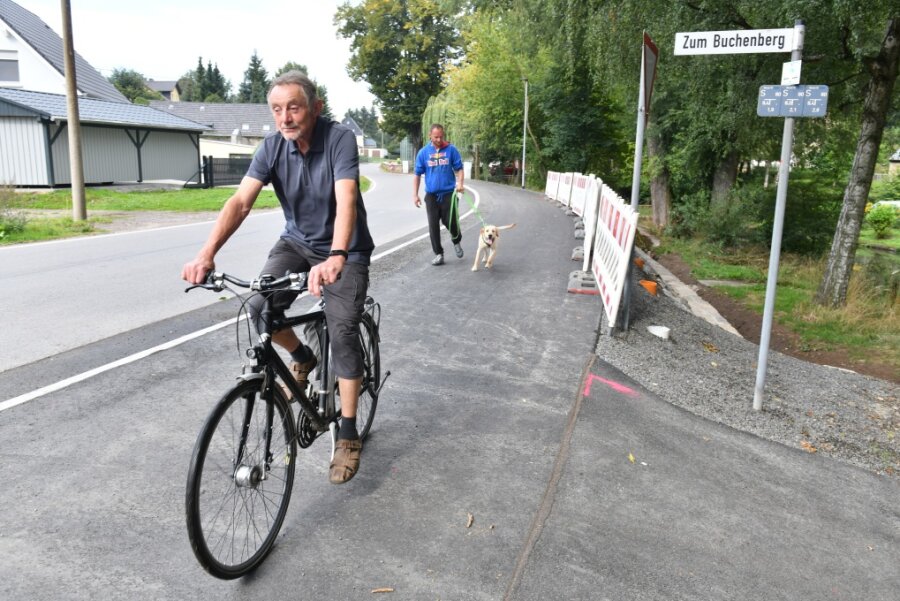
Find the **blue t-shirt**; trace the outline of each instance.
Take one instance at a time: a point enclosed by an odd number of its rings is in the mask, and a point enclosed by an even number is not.
[[[283,209],[286,222],[282,237],[289,238],[319,254],[327,255],[331,249],[337,205],[334,187],[336,179],[355,179],[359,191],[359,161],[356,139],[351,130],[339,124],[320,117],[316,123],[312,141],[305,157],[297,148],[296,144],[276,132],[266,137],[255,153],[246,175],[267,184],[271,183]],[[357,191],[356,219],[350,244],[348,261],[368,265],[374,246],[367,224],[367,216],[361,193]]]
[[[415,165],[415,175],[425,175],[425,191],[438,196],[450,193],[457,187],[454,172],[463,168],[463,163],[460,154],[454,145],[449,144],[439,151],[431,142],[418,152]]]

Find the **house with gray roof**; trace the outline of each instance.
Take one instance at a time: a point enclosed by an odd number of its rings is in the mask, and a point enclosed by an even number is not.
[[[146,106],[83,97],[77,100],[81,127],[84,179],[86,184],[162,180],[174,180],[186,182],[200,182],[200,135],[209,128],[201,124]],[[66,185],[71,183],[68,143],[67,96],[40,92],[0,88],[0,184],[21,187]]]
[[[152,90],[161,94],[167,101],[174,102],[179,102],[180,100],[181,89],[177,81],[158,81],[151,79],[146,81],[147,87]]]
[[[11,0],[0,0],[0,88],[20,89],[59,94],[66,94],[66,87],[63,42],[60,36],[37,16]],[[82,57],[75,51],[76,88],[79,96],[121,103],[128,103],[128,99]]]
[[[172,102],[155,100],[150,102],[149,106],[176,116],[206,125],[208,129],[203,134],[204,138],[251,146],[255,147],[268,135],[275,131],[274,119],[268,105],[264,103],[216,103],[194,102]]]
[[[381,158],[387,156],[387,150],[378,147],[378,143],[370,137],[366,137],[364,132],[355,120],[349,116],[345,116],[341,123],[352,131],[356,137],[359,155],[368,157]]]

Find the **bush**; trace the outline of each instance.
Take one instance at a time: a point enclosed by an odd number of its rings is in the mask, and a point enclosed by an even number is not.
[[[8,188],[0,187],[0,239],[9,234],[23,232],[28,221],[26,215],[19,211],[15,211],[11,208],[14,192]]]
[[[712,208],[704,225],[704,232],[708,240],[727,248],[737,248],[765,243],[770,233],[760,227],[762,208],[766,206],[766,197],[770,194],[766,190],[756,187],[742,187],[731,190],[725,201],[716,205]]]
[[[885,200],[900,199],[900,176],[894,175],[874,181],[873,180],[869,194],[869,199],[874,202]]]
[[[766,191],[758,188],[743,187],[732,190],[725,201],[711,206],[709,192],[696,192],[683,197],[673,209],[672,227],[671,233],[677,237],[686,238],[698,235],[721,247],[733,248],[764,243],[768,233],[760,227],[762,207],[766,205]]]
[[[782,250],[808,256],[820,255],[828,251],[832,242],[842,203],[841,191],[836,189],[829,194],[828,190],[799,182],[789,188],[786,202],[782,240]],[[769,237],[774,226],[775,199],[774,193],[767,206],[763,208],[764,227]]]
[[[671,223],[668,231],[674,236],[680,238],[689,238],[702,232],[706,217],[709,210],[710,198],[709,192],[698,191],[679,198],[672,208]]]
[[[874,230],[876,238],[882,239],[888,237],[891,229],[894,225],[894,223],[897,218],[897,213],[893,206],[886,204],[878,204],[867,213],[866,218],[866,223]]]

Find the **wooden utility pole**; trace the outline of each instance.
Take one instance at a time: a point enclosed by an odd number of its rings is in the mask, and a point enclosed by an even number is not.
[[[61,0],[65,74],[67,93],[67,127],[70,163],[70,174],[73,205],[72,221],[82,221],[86,219],[86,206],[82,155],[80,119],[78,106],[77,87],[72,30],[70,0]]]

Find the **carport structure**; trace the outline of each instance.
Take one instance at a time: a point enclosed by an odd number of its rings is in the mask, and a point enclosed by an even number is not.
[[[200,172],[199,136],[209,127],[150,107],[81,97],[78,101],[81,126],[84,179],[86,184],[165,180],[199,182]],[[56,94],[0,88],[0,184],[18,187],[53,187],[71,184],[68,142],[68,122],[66,96]]]

